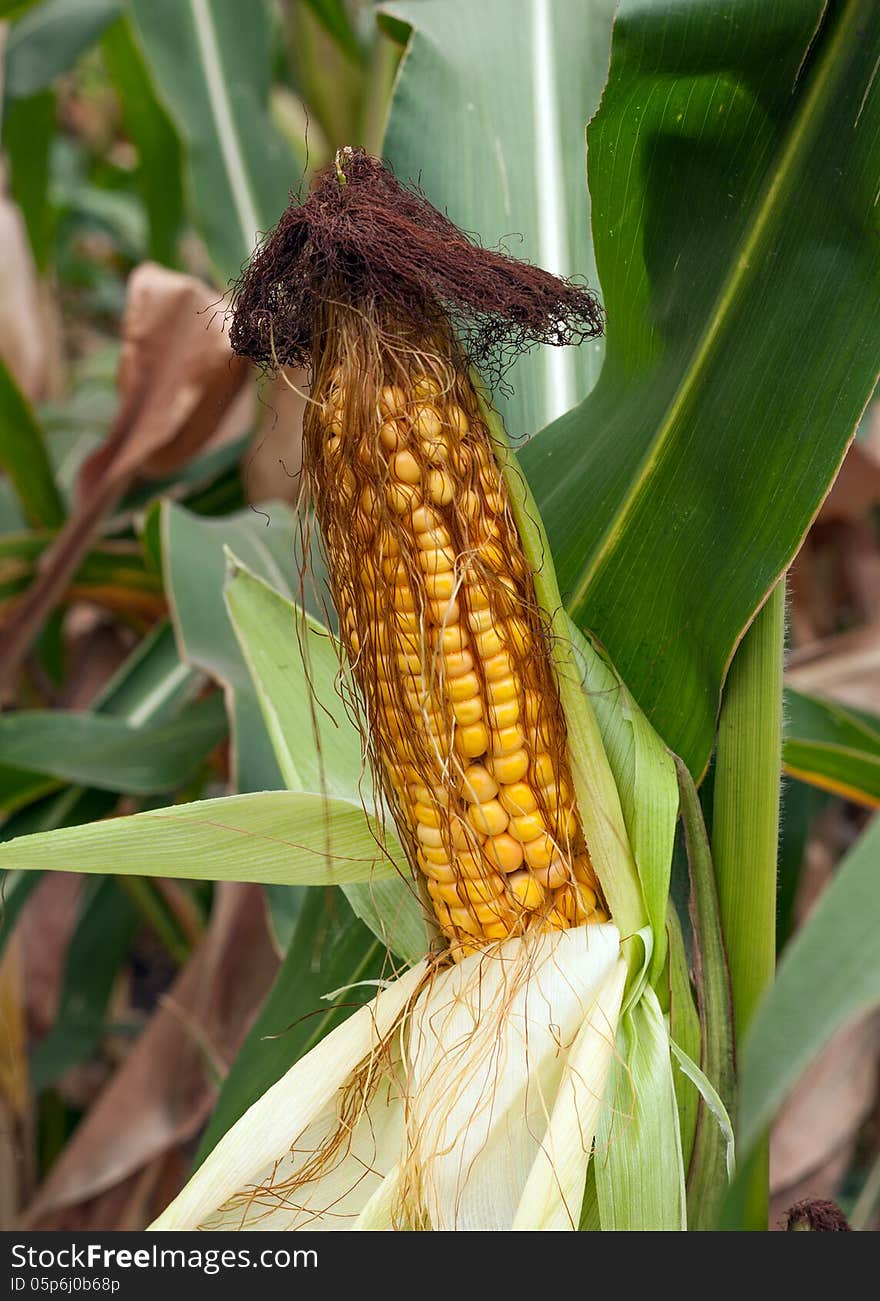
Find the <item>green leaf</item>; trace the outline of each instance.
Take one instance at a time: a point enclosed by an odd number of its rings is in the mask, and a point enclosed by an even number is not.
[[[418,182],[429,199],[489,247],[501,244],[513,255],[567,276],[577,275],[596,285],[584,172],[584,127],[597,107],[607,71],[613,0],[592,0],[589,5],[560,0],[398,0],[381,8],[386,21],[413,27],[397,79],[382,151],[402,181]],[[576,350],[542,348],[516,362],[506,376],[510,392],[494,395],[511,437],[532,433],[587,395],[598,375],[603,349],[601,340]]]
[[[701,1030],[688,968],[680,921],[671,902],[667,917],[668,955],[669,1021],[670,1039],[682,1049],[692,1061],[701,1060]],[[684,1166],[688,1171],[693,1151],[700,1101],[700,1096],[694,1084],[681,1069],[673,1072],[673,1080],[677,1102]]]
[[[85,825],[30,835],[0,844],[0,869],[77,871],[87,873],[157,876],[198,880],[229,880],[275,884],[332,885],[346,882],[379,880],[395,873],[404,856],[391,830],[385,833],[387,852],[380,851],[376,842],[377,832],[359,805],[301,792],[263,792],[178,805]]]
[[[363,51],[354,30],[343,0],[304,0],[323,27],[334,39],[339,46],[350,58],[359,63],[363,61]]]
[[[670,875],[679,805],[678,787],[674,759],[650,725],[606,657],[569,620],[569,629],[581,672],[582,680],[597,720],[619,794],[628,836],[631,844],[654,937],[651,967],[652,980],[658,978],[666,960],[666,925]]]
[[[225,1079],[216,1106],[201,1141],[195,1163],[198,1167],[226,1131],[300,1058],[363,1003],[375,995],[375,986],[347,989],[356,982],[380,978],[387,953],[372,934],[353,917],[338,891],[308,890],[283,964],[261,1011]],[[333,1003],[322,1002],[324,995],[339,989],[346,989]]]
[[[10,99],[29,96],[48,87],[56,77],[68,70],[80,55],[96,41],[103,31],[121,12],[124,0],[44,0],[41,4],[24,14],[11,28],[6,45],[5,90]]]
[[[838,867],[833,879],[781,957],[775,982],[758,1009],[746,1039],[741,1060],[738,1141],[742,1161],[762,1135],[796,1081],[838,1029],[880,1005],[880,818],[875,820]]]
[[[55,126],[55,95],[48,90],[28,97],[9,101],[3,109],[3,142],[8,162],[10,193],[23,215],[34,260],[39,271],[46,271],[51,251],[51,208],[49,200],[49,176],[50,148]]]
[[[126,721],[97,714],[62,711],[25,711],[0,717],[0,758],[4,764],[61,780],[135,794],[151,794],[175,789],[192,779],[207,754],[226,734],[226,719],[221,698],[215,695],[185,706],[173,720],[137,727]]]
[[[346,712],[335,683],[341,672],[339,646],[326,628],[248,570],[227,547],[228,570],[225,591],[230,617],[257,693],[258,699],[285,784],[291,790],[319,790],[373,807],[372,780],[363,760],[361,735]]]
[[[0,468],[7,473],[15,488],[29,522],[36,527],[50,528],[60,526],[64,519],[65,511],[47,455],[43,431],[4,363],[0,359]]]
[[[668,1034],[654,991],[648,985],[636,1005],[623,1013],[618,1031],[618,1053],[613,1062],[600,1129],[597,1134],[594,1164],[602,1231],[678,1231],[686,1228],[684,1174]]]
[[[168,501],[162,503],[159,523],[166,592],[182,655],[188,662],[210,674],[225,687],[231,700],[230,711],[236,785],[241,791],[280,788],[283,783],[249,675],[225,607],[223,589],[226,566],[224,546],[228,545],[251,569],[281,591],[290,593],[288,575],[293,576],[297,563],[291,547],[298,528],[288,507],[273,503],[264,508],[268,516],[249,509],[215,521],[196,515]]]
[[[836,703],[789,689],[785,694],[785,712],[783,762],[786,773],[817,787],[871,807],[880,806],[880,721]]]
[[[31,1085],[36,1092],[41,1092],[52,1085],[71,1067],[89,1058],[106,1032],[106,1014],[115,979],[138,925],[138,915],[134,907],[111,878],[97,883],[97,888],[87,894],[68,949],[61,995],[53,1026],[49,1033],[38,1045],[31,1059],[30,1075]]]
[[[148,66],[185,146],[196,219],[221,282],[237,276],[260,236],[277,222],[288,203],[288,192],[300,171],[268,112],[270,62],[268,12],[261,0],[249,5],[245,21],[238,0],[132,0],[132,8]]]
[[[704,771],[712,746],[721,685],[737,639],[795,552],[833,478],[878,374],[880,265],[876,197],[880,184],[880,95],[871,92],[880,48],[880,10],[856,0],[828,7],[819,0],[792,0],[769,15],[764,3],[697,0],[683,6],[623,0],[617,14],[608,85],[587,137],[597,263],[608,315],[607,354],[601,378],[589,399],[542,433],[523,450],[523,463],[547,526],[562,594],[578,626],[593,629],[655,729],[696,775]]]
[[[340,670],[340,650],[329,631],[247,570],[228,550],[230,569],[225,592],[231,618],[256,689],[259,703],[284,781],[290,790],[321,790],[362,805],[365,810],[373,808],[373,780],[363,758],[361,736],[345,710],[336,685]],[[414,963],[424,955],[427,943],[422,907],[405,864],[402,877],[344,887],[350,905],[387,947]]]
[[[103,41],[104,59],[120,103],[124,127],[138,151],[137,183],[147,211],[150,229],[150,257],[167,265],[177,265],[176,249],[183,213],[182,163],[179,140],[172,124],[157,98],[141,52],[134,37],[130,18],[125,14],[106,31]]]

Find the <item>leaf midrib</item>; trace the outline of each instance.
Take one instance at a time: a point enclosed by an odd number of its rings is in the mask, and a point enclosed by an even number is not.
[[[757,261],[756,252],[776,213],[777,204],[793,174],[803,151],[807,147],[823,102],[834,85],[838,55],[852,35],[851,29],[858,14],[859,0],[849,0],[817,68],[800,110],[795,116],[777,166],[769,180],[754,221],[742,242],[733,267],[716,300],[716,304],[698,345],[693,360],[669,405],[646,457],[610,527],[583,572],[567,604],[572,611],[583,604],[593,581],[622,535],[629,518],[664,456],[677,422],[708,365],[735,301],[742,290],[749,283]]]

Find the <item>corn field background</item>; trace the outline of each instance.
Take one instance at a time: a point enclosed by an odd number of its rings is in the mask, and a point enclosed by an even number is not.
[[[143,1229],[250,1104],[373,991],[392,951],[418,957],[422,932],[395,894],[395,883],[298,886],[277,846],[328,769],[358,785],[332,727],[313,746],[309,683],[289,665],[290,601],[299,597],[301,374],[267,378],[230,351],[223,298],[262,235],[342,145],[364,144],[481,242],[595,286],[607,313],[606,337],[575,349],[536,349],[513,364],[495,398],[542,514],[568,615],[607,655],[632,699],[697,786],[717,876],[737,1021],[737,1142],[756,1152],[770,1127],[770,1229],[803,1197],[836,1198],[857,1230],[880,1227],[880,825],[871,818],[880,801],[880,410],[871,400],[880,367],[880,11],[861,0],[254,0],[0,0],[2,155],[0,228],[0,1227]],[[136,834],[109,817],[258,792],[244,836],[216,831],[174,853],[158,833]],[[685,835],[678,828],[670,905],[684,932],[688,966],[660,978],[673,1028],[699,1061]],[[783,684],[753,664],[786,600],[782,819],[777,832],[774,735]],[[732,759],[726,730],[747,681],[754,683],[744,750]],[[683,1075],[676,1085],[683,1133],[693,1142],[698,1097]],[[726,1228],[761,1227],[734,1195],[725,1204]],[[763,861],[772,885],[750,912],[753,867]],[[769,993],[755,972],[775,959],[779,966]]]

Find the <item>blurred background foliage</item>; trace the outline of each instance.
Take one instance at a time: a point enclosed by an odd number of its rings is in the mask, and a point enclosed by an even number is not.
[[[537,353],[516,363],[497,399],[515,439],[542,431],[525,456],[575,618],[597,632],[662,736],[701,778],[709,761],[720,683],[739,637],[777,574],[788,565],[833,478],[876,375],[877,230],[866,185],[875,163],[854,144],[844,166],[836,154],[846,83],[858,100],[877,33],[857,48],[852,5],[794,2],[776,27],[741,0],[733,46],[724,4],[690,0],[691,35],[676,27],[683,6],[624,2],[612,45],[612,1],[442,0],[195,0],[0,0],[3,181],[0,206],[0,840],[227,792],[274,790],[284,785],[224,600],[224,546],[286,597],[298,591],[299,375],[272,381],[231,357],[223,331],[226,292],[261,235],[342,144],[364,144],[487,243],[600,284],[609,313],[608,341],[565,355]],[[322,1004],[321,994],[383,974],[386,950],[343,891],[146,877],[4,874],[0,927],[0,1222],[48,1228],[141,1228],[178,1188],[192,1165],[266,1086],[357,1003]],[[811,526],[792,572],[779,941],[786,948],[880,803],[880,424],[869,406],[834,487]],[[772,1220],[803,1194],[839,1195],[862,1228],[873,1224],[880,1190],[877,1017],[864,1015],[836,1030],[775,1119]],[[651,491],[648,526],[623,491],[627,456],[647,451],[669,467]],[[846,168],[840,209],[797,201],[803,172],[829,178]],[[796,356],[775,356],[764,374],[774,400],[744,409],[760,355],[784,335]],[[712,311],[737,365],[725,375],[706,361],[704,322]],[[755,288],[730,278],[743,238],[761,271]],[[815,309],[826,323],[804,340],[786,333],[792,320]],[[611,63],[611,82],[590,134],[590,193],[585,189],[584,130],[599,106]],[[702,456],[693,456],[688,432],[710,425]],[[719,502],[737,500],[730,528],[717,528]],[[623,192],[614,150],[636,161]],[[641,129],[660,148],[646,162],[638,152]],[[679,393],[694,397],[690,425],[680,418]],[[662,552],[671,592],[653,579]],[[585,518],[584,483],[596,486]]]

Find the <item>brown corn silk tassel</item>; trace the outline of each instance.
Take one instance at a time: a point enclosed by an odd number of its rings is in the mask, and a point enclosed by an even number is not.
[[[237,290],[231,334],[234,348],[263,364],[311,364],[313,389],[304,422],[304,465],[322,535],[340,634],[362,701],[369,759],[414,871],[422,874],[437,920],[456,958],[532,927],[564,928],[606,918],[577,809],[568,765],[565,722],[551,660],[547,629],[471,373],[472,364],[500,378],[505,362],[533,342],[574,343],[600,332],[601,314],[589,291],[474,244],[418,194],[404,190],[379,162],[353,149],[320,175],[306,203],[292,207],[252,261]]]

